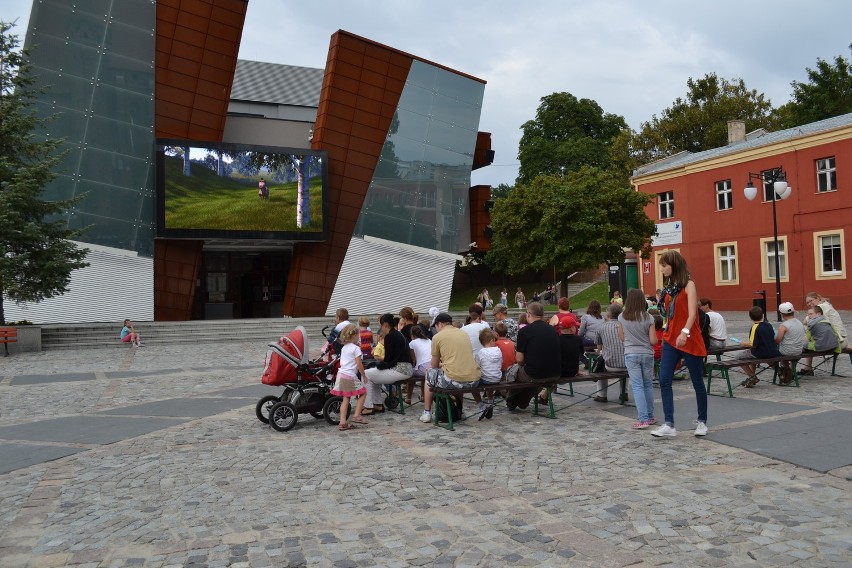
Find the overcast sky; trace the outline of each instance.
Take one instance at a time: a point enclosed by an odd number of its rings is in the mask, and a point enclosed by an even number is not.
[[[568,91],[577,97],[595,99],[606,112],[621,115],[634,130],[686,93],[686,80],[713,72],[726,79],[743,78],[749,88],[765,93],[776,107],[789,100],[791,80],[806,81],[806,67],[814,67],[818,58],[832,60],[836,55],[850,56],[852,3],[847,0],[722,0],[697,2],[666,0],[610,0],[606,1],[544,0],[522,4],[516,1],[444,0],[316,0],[308,3],[279,0],[250,0],[239,56],[244,59],[320,68],[325,66],[330,36],[340,28],[488,81],[479,130],[491,132],[496,156],[494,165],[474,172],[474,184],[513,183],[517,173],[517,147],[522,123],[533,118],[541,97],[556,92]],[[19,19],[18,34],[23,38],[32,0],[3,0],[2,20]]]

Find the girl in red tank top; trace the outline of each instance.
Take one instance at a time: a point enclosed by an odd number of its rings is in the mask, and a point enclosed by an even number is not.
[[[659,380],[665,418],[665,424],[653,431],[652,435],[659,437],[674,437],[677,433],[674,427],[674,408],[672,384],[675,366],[682,358],[688,369],[695,393],[698,413],[695,431],[695,436],[704,436],[707,432],[707,394],[703,380],[705,348],[698,321],[698,297],[695,282],[691,279],[685,259],[679,252],[668,250],[661,255],[659,261],[664,283],[660,301],[667,324],[663,337],[665,342],[662,349]]]

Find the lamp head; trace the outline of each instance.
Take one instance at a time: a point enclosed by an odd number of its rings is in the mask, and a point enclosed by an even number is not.
[[[747,185],[744,189],[744,195],[748,201],[754,200],[757,195],[757,190],[750,178]]]

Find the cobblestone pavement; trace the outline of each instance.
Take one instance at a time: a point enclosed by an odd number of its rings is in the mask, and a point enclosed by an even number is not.
[[[467,421],[452,432],[417,422],[418,406],[403,416],[387,413],[375,417],[368,426],[346,433],[304,414],[292,431],[279,434],[254,418],[256,396],[241,394],[234,388],[258,385],[265,345],[219,344],[23,354],[0,361],[0,427],[34,424],[57,418],[100,415],[143,403],[188,397],[212,400],[244,397],[238,408],[199,418],[189,415],[174,425],[106,445],[6,439],[0,442],[75,447],[79,453],[0,475],[0,566],[151,566],[591,566],[848,566],[852,548],[852,466],[821,473],[680,432],[677,438],[660,440],[629,428],[633,420],[589,403],[577,404],[551,420],[498,408],[492,421]],[[799,390],[762,384],[736,396],[809,406],[807,413],[852,409],[852,379],[819,376],[805,381]],[[15,385],[14,376],[95,372],[89,379]],[[690,400],[691,388],[686,381],[675,384],[676,396]],[[852,378],[848,356],[838,364],[838,372]],[[779,416],[742,417],[743,422],[770,422]],[[110,373],[133,372],[139,376],[110,377]]]

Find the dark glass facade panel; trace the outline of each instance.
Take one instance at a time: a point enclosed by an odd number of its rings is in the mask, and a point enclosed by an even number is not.
[[[81,241],[137,251],[147,256],[153,256],[154,214],[153,195],[155,4],[152,0],[117,2],[109,0],[39,0],[34,3],[25,45],[31,50],[31,61],[40,86],[46,89],[39,99],[38,107],[43,116],[56,115],[48,127],[49,136],[63,139],[68,154],[63,158],[61,175],[45,188],[47,198],[63,199],[81,195],[87,195],[66,217],[71,228],[87,227]]]
[[[356,233],[453,253],[468,249],[470,240],[468,201],[471,172],[484,90],[482,83],[423,62],[414,60],[404,87],[392,126],[386,140],[356,227]]]

